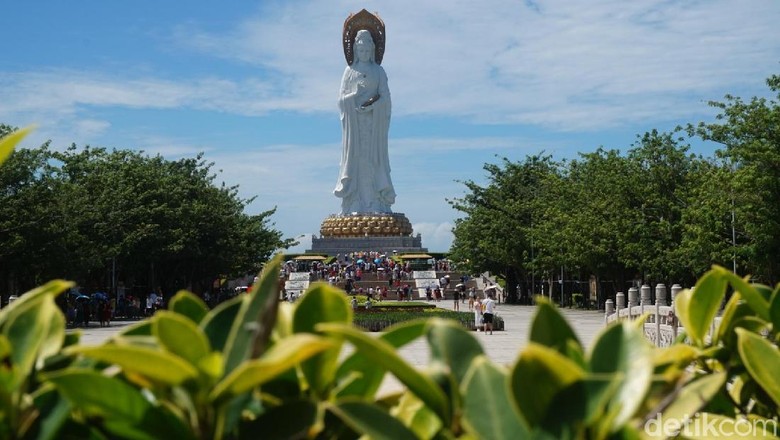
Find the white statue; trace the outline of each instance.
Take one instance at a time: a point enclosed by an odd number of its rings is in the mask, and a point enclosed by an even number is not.
[[[341,84],[339,103],[340,115],[342,126],[342,153],[339,176],[334,194],[342,200],[341,214],[364,213],[392,213],[390,206],[395,202],[395,193],[391,179],[388,151],[388,134],[391,111],[391,101],[385,71],[375,60],[375,46],[371,33],[367,30],[358,30],[354,39],[354,60],[346,67]]]

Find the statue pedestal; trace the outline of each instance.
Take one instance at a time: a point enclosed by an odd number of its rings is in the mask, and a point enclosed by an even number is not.
[[[390,255],[395,251],[400,253],[417,252],[425,253],[428,249],[421,247],[421,236],[419,235],[414,237],[410,236],[372,237],[350,237],[346,238],[342,237],[336,238],[332,237],[312,238],[312,249],[305,252],[308,254],[320,254],[335,255],[339,254],[343,255],[348,253],[362,251],[375,251]]]
[[[399,252],[427,252],[427,248],[422,248],[420,235],[412,236],[412,225],[403,213],[357,213],[348,215],[331,215],[323,221],[320,231],[321,237],[312,237],[312,248],[305,253],[334,255],[360,251],[375,251],[390,254],[394,251]]]

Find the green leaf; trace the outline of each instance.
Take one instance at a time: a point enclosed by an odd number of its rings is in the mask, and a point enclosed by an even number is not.
[[[317,405],[310,401],[293,401],[268,409],[254,420],[242,423],[239,430],[239,440],[255,440],[261,436],[257,433],[262,433],[262,439],[268,440],[306,439],[310,430],[317,422]]]
[[[714,266],[713,270],[719,273],[741,296],[759,316],[766,321],[770,321],[769,310],[769,304],[766,298],[758,291],[757,286],[750,285],[746,280],[741,278],[732,272],[720,266]]]
[[[38,297],[34,300],[28,301],[14,309],[3,326],[2,333],[7,339],[11,347],[11,359],[23,375],[30,374],[43,347],[49,337],[51,323],[56,320],[55,315],[60,313],[52,298]]]
[[[352,310],[343,291],[334,287],[321,283],[316,283],[299,299],[294,310],[292,327],[294,333],[317,333],[316,326],[321,323],[333,323],[350,324],[352,317]],[[338,366],[338,359],[342,344],[337,344],[332,348],[313,357],[302,364],[301,369],[310,387],[320,396],[325,396],[328,390],[333,384]]]
[[[668,368],[683,368],[690,364],[698,355],[698,350],[689,345],[679,344],[674,344],[673,346],[653,350],[653,363],[657,374]]]
[[[446,424],[450,420],[449,403],[441,389],[429,378],[410,365],[395,351],[394,347],[384,341],[373,338],[347,325],[341,324],[324,324],[318,324],[317,329],[325,333],[342,336],[379,366],[386,369],[395,375],[410,391],[414,393],[432,409]]]
[[[773,293],[771,297],[770,304],[770,316],[773,329],[776,334],[780,334],[780,286],[777,287]]]
[[[392,408],[391,414],[414,432],[417,437],[421,439],[433,439],[443,426],[440,418],[415,395],[407,391],[402,393],[398,399],[397,403],[387,404],[383,402],[379,403]]]
[[[404,439],[413,440],[417,440],[416,435],[395,418],[374,404],[358,400],[352,401],[341,400],[327,407],[328,411],[334,414],[357,433],[364,434],[373,439],[400,440]]]
[[[23,381],[22,373],[16,365],[11,360],[12,347],[8,339],[5,335],[0,334],[0,396],[4,394],[9,395],[14,392],[19,385]],[[0,434],[2,434],[3,430],[2,424],[0,424]],[[24,372],[23,376],[26,376],[28,372]]]
[[[474,337],[461,326],[451,320],[431,319],[428,325],[426,337],[430,348],[432,361],[440,361],[451,369],[458,383],[462,382],[470,368],[473,361],[477,356],[484,354],[482,347]]]
[[[65,339],[65,334],[66,322],[65,317],[52,298],[46,301],[51,304],[52,310],[47,314],[50,318],[48,324],[48,331],[43,340],[40,347],[38,361],[36,367],[39,369],[43,367],[45,358],[58,354],[63,346]]]
[[[4,163],[15,147],[22,139],[34,129],[34,126],[30,126],[13,132],[5,136],[0,139],[0,164]]]
[[[511,372],[509,385],[517,408],[531,428],[540,423],[551,409],[549,405],[553,400],[556,394],[573,383],[583,379],[585,373],[578,365],[555,350],[532,342],[521,353]]]
[[[615,432],[629,420],[640,406],[644,400],[651,383],[654,366],[652,348],[644,336],[641,329],[637,329],[628,322],[624,321],[610,326],[597,337],[590,356],[590,364],[592,373],[613,373],[616,386],[610,404],[611,408],[620,408],[613,422],[612,432]]]
[[[197,366],[202,358],[206,357],[211,351],[208,340],[204,332],[190,319],[182,315],[167,311],[161,310],[156,313],[152,319],[154,333],[165,349],[189,362],[192,366]]]
[[[565,355],[571,351],[572,345],[569,341],[575,342],[574,347],[578,347],[581,354],[582,352],[582,346],[576,334],[566,320],[549,300],[540,296],[537,300],[537,308],[530,331],[530,341],[552,348]]]
[[[529,431],[521,415],[516,411],[507,385],[508,375],[506,371],[490,362],[485,356],[481,355],[475,358],[461,386],[461,394],[463,398],[463,417],[462,422],[470,433],[478,438],[491,439],[507,439],[529,438]]]
[[[686,332],[693,342],[700,347],[704,345],[707,333],[725,295],[728,284],[726,279],[721,271],[713,269],[709,271],[698,280],[694,289],[681,292],[675,299],[676,306],[678,311],[677,315],[685,328]]]
[[[117,438],[156,439],[163,438],[190,439],[194,438],[193,434],[181,420],[171,414],[163,407],[155,406],[136,389],[121,380],[90,370],[71,369],[60,372],[46,375],[46,379],[55,385],[69,402],[89,417],[101,419],[105,428]]]
[[[253,389],[274,378],[303,361],[333,346],[333,342],[321,337],[308,334],[299,334],[282,339],[275,344],[258,359],[248,361],[243,363],[215,387],[210,396],[210,401],[222,401]]]
[[[336,393],[337,397],[353,396],[368,397],[374,396],[381,384],[387,370],[369,359],[361,351],[355,351],[339,365],[336,375],[340,387]],[[423,334],[428,322],[426,318],[400,323],[389,328],[378,337],[395,348],[399,348],[418,338]]]
[[[119,344],[108,344],[101,346],[76,346],[66,349],[66,354],[80,354],[98,360],[120,366],[124,371],[136,373],[154,381],[170,385],[178,385],[187,380],[197,378],[198,370],[187,361],[177,356],[159,349],[142,346]]]
[[[181,290],[170,300],[169,305],[170,310],[179,314],[187,317],[197,324],[199,324],[208,313],[209,309],[203,300],[196,295],[188,291]]]
[[[766,392],[776,405],[780,406],[780,374],[778,374],[778,366],[780,366],[780,352],[777,347],[767,340],[756,334],[741,328],[736,329],[738,336],[738,350],[743,363],[752,377]]]
[[[283,254],[278,254],[266,264],[258,282],[254,284],[249,294],[243,297],[241,307],[232,326],[223,351],[225,355],[225,375],[229,374],[245,360],[256,358],[263,353],[275,323],[279,294],[279,285],[278,278]]]
[[[64,291],[74,286],[74,283],[62,280],[53,280],[43,285],[31,290],[23,294],[15,301],[9,304],[4,308],[0,310],[0,328],[3,328],[7,320],[15,314],[17,310],[25,308],[28,303],[37,301],[44,297],[54,298]]]
[[[40,388],[31,396],[35,406],[39,414],[33,426],[25,434],[25,438],[34,438],[38,440],[54,440],[60,437],[61,430],[71,413],[71,406],[68,401],[61,397],[54,386],[51,384],[46,384]]]
[[[130,325],[122,329],[115,337],[138,336],[153,336],[153,320],[144,320]]]
[[[238,297],[221,303],[217,306],[200,322],[199,326],[202,328],[209,339],[211,347],[215,350],[223,352],[234,322],[243,303],[242,301],[243,297]]]
[[[680,426],[687,421],[710,401],[720,390],[724,386],[727,377],[725,372],[718,372],[709,374],[686,384],[671,401],[665,403],[664,407],[658,408],[651,413],[646,421],[644,435],[648,438],[661,438],[674,437],[666,434],[663,429],[664,425],[669,426],[673,425]]]
[[[748,316],[754,315],[752,308],[743,300],[739,292],[734,292],[725,307],[722,315],[720,324],[716,333],[716,337],[713,342],[723,341],[726,345],[731,346],[736,342],[736,335],[733,331],[736,323],[740,318]]]

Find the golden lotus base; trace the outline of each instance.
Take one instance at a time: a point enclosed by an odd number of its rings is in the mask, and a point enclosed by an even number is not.
[[[351,215],[333,215],[325,219],[322,223],[320,231],[321,237],[326,238],[357,237],[378,237],[401,236],[410,236],[413,230],[410,222],[403,213],[390,213],[386,214],[374,213],[360,213]]]

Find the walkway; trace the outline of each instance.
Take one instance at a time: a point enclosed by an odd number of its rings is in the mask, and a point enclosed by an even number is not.
[[[505,320],[505,331],[494,331],[492,335],[481,332],[474,333],[481,343],[487,355],[495,362],[508,366],[515,362],[520,352],[528,342],[530,327],[536,308],[532,306],[509,305],[501,303],[497,305],[496,312]],[[605,327],[603,311],[568,309],[560,309],[587,349],[600,331]],[[400,349],[400,353],[412,366],[421,367],[427,365],[429,358],[429,352],[426,340],[420,339]],[[380,394],[396,391],[400,385],[395,378],[388,375],[380,389]],[[444,300],[435,304],[440,307],[452,310],[454,306],[452,300]],[[461,304],[460,311],[468,311],[468,304]]]
[[[498,304],[496,311],[504,319],[506,330],[493,332],[492,336],[478,331],[474,333],[475,337],[479,338],[488,356],[496,362],[505,365],[510,365],[514,363],[518,355],[528,342],[530,325],[535,312],[535,307],[529,306]],[[597,334],[605,327],[603,311],[589,310],[561,309],[562,313],[575,331],[584,345],[589,349]],[[422,338],[404,347],[400,351],[401,355],[413,366],[420,367],[427,365],[429,358],[429,351],[427,345],[427,341]],[[92,327],[82,330],[82,342],[88,344],[98,344],[106,340],[130,322],[112,322],[111,327],[104,328]],[[388,376],[380,390],[382,394],[398,389],[399,385],[393,377]],[[453,300],[443,300],[435,304],[442,308],[453,309]],[[468,303],[461,305],[461,311],[468,311]]]

